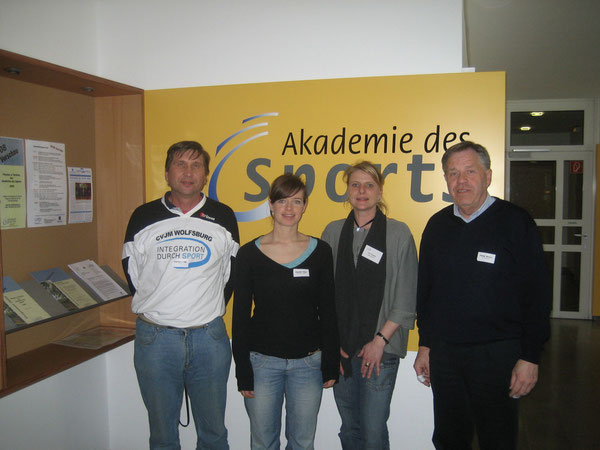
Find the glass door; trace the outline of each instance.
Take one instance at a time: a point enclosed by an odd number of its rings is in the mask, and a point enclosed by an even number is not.
[[[592,152],[526,151],[513,149],[507,153],[507,198],[512,202],[524,208],[532,215],[540,229],[547,263],[553,282],[553,300],[552,317],[587,319],[591,319],[591,309],[593,254],[593,183],[594,161]]]

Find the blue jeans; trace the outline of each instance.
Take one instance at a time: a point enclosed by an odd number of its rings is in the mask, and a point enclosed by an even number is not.
[[[197,433],[197,449],[228,449],[227,430],[224,424],[227,384],[231,361],[231,352],[230,343],[222,318],[218,317],[204,327],[183,329],[158,326],[137,319],[136,330],[134,363],[143,400],[148,412],[150,431],[150,449],[180,449],[178,426],[183,398],[184,386],[187,388]]]
[[[286,408],[286,425],[285,434],[287,441],[286,449],[313,449],[317,423],[317,417],[321,402],[323,382],[321,368],[321,352],[299,359],[284,359],[252,352],[250,356],[254,375],[254,398],[244,398],[245,406],[250,419],[251,431],[251,446],[252,450],[263,449],[274,450],[280,448],[281,421],[282,404],[285,396]]]
[[[370,379],[362,378],[360,368],[362,360],[355,357],[351,360],[353,375],[348,378],[340,375],[340,381],[334,387],[334,395],[337,407],[342,420],[339,436],[344,450],[363,450],[368,449],[385,450],[390,449],[387,422],[390,412],[390,404],[399,366],[399,358],[382,359],[379,377],[374,369]]]

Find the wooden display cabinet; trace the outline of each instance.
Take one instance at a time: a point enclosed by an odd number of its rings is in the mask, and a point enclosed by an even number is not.
[[[124,279],[121,266],[121,249],[126,226],[132,211],[144,201],[143,138],[143,90],[6,51],[0,49],[0,136],[66,143],[66,166],[93,168],[93,222],[50,227],[11,229],[1,231],[0,261],[0,275],[11,275],[17,282],[27,279],[30,272],[58,266],[64,268],[70,263],[90,259],[107,266]],[[6,395],[92,358],[132,339],[135,327],[135,317],[130,310],[130,301],[128,297],[5,334],[4,319],[0,323],[0,396]],[[118,327],[132,330],[131,336],[99,350],[85,350],[51,344],[54,340],[97,327]],[[3,311],[3,297],[0,303]]]

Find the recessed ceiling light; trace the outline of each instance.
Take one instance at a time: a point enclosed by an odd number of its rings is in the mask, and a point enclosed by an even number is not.
[[[530,112],[530,115],[534,117],[537,117],[545,115],[543,111],[533,111],[535,112]]]
[[[5,67],[4,70],[6,72],[13,75],[20,75],[21,71],[19,68],[15,67]]]
[[[520,129],[522,131],[530,131],[532,127],[530,126],[521,126]]]
[[[94,92],[95,90],[95,88],[91,87],[83,87],[80,89],[86,92]]]

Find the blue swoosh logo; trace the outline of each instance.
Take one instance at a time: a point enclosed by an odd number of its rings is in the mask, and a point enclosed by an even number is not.
[[[237,151],[245,145],[257,139],[268,135],[269,131],[263,131],[247,138],[228,152],[224,156],[215,169],[209,183],[209,197],[218,201],[218,196],[217,189],[219,177],[227,160]],[[269,216],[268,199],[265,202],[250,210],[246,211],[236,211],[235,215],[238,222],[250,222],[262,219]],[[235,137],[243,133],[260,127],[264,127],[268,126],[268,122],[261,122],[246,127],[234,133],[225,139],[217,146],[216,155]],[[242,120],[242,123],[246,123],[252,120],[270,116],[278,116],[279,112],[273,112],[255,115]]]
[[[183,267],[174,267],[177,269],[189,269],[195,267],[199,267],[204,265],[209,262],[212,253],[209,246],[203,241],[191,238],[181,237],[174,237],[176,238],[167,239],[162,242],[177,241],[186,240],[196,242],[200,244],[205,248],[207,252],[205,256],[202,260],[189,263],[187,268]]]

